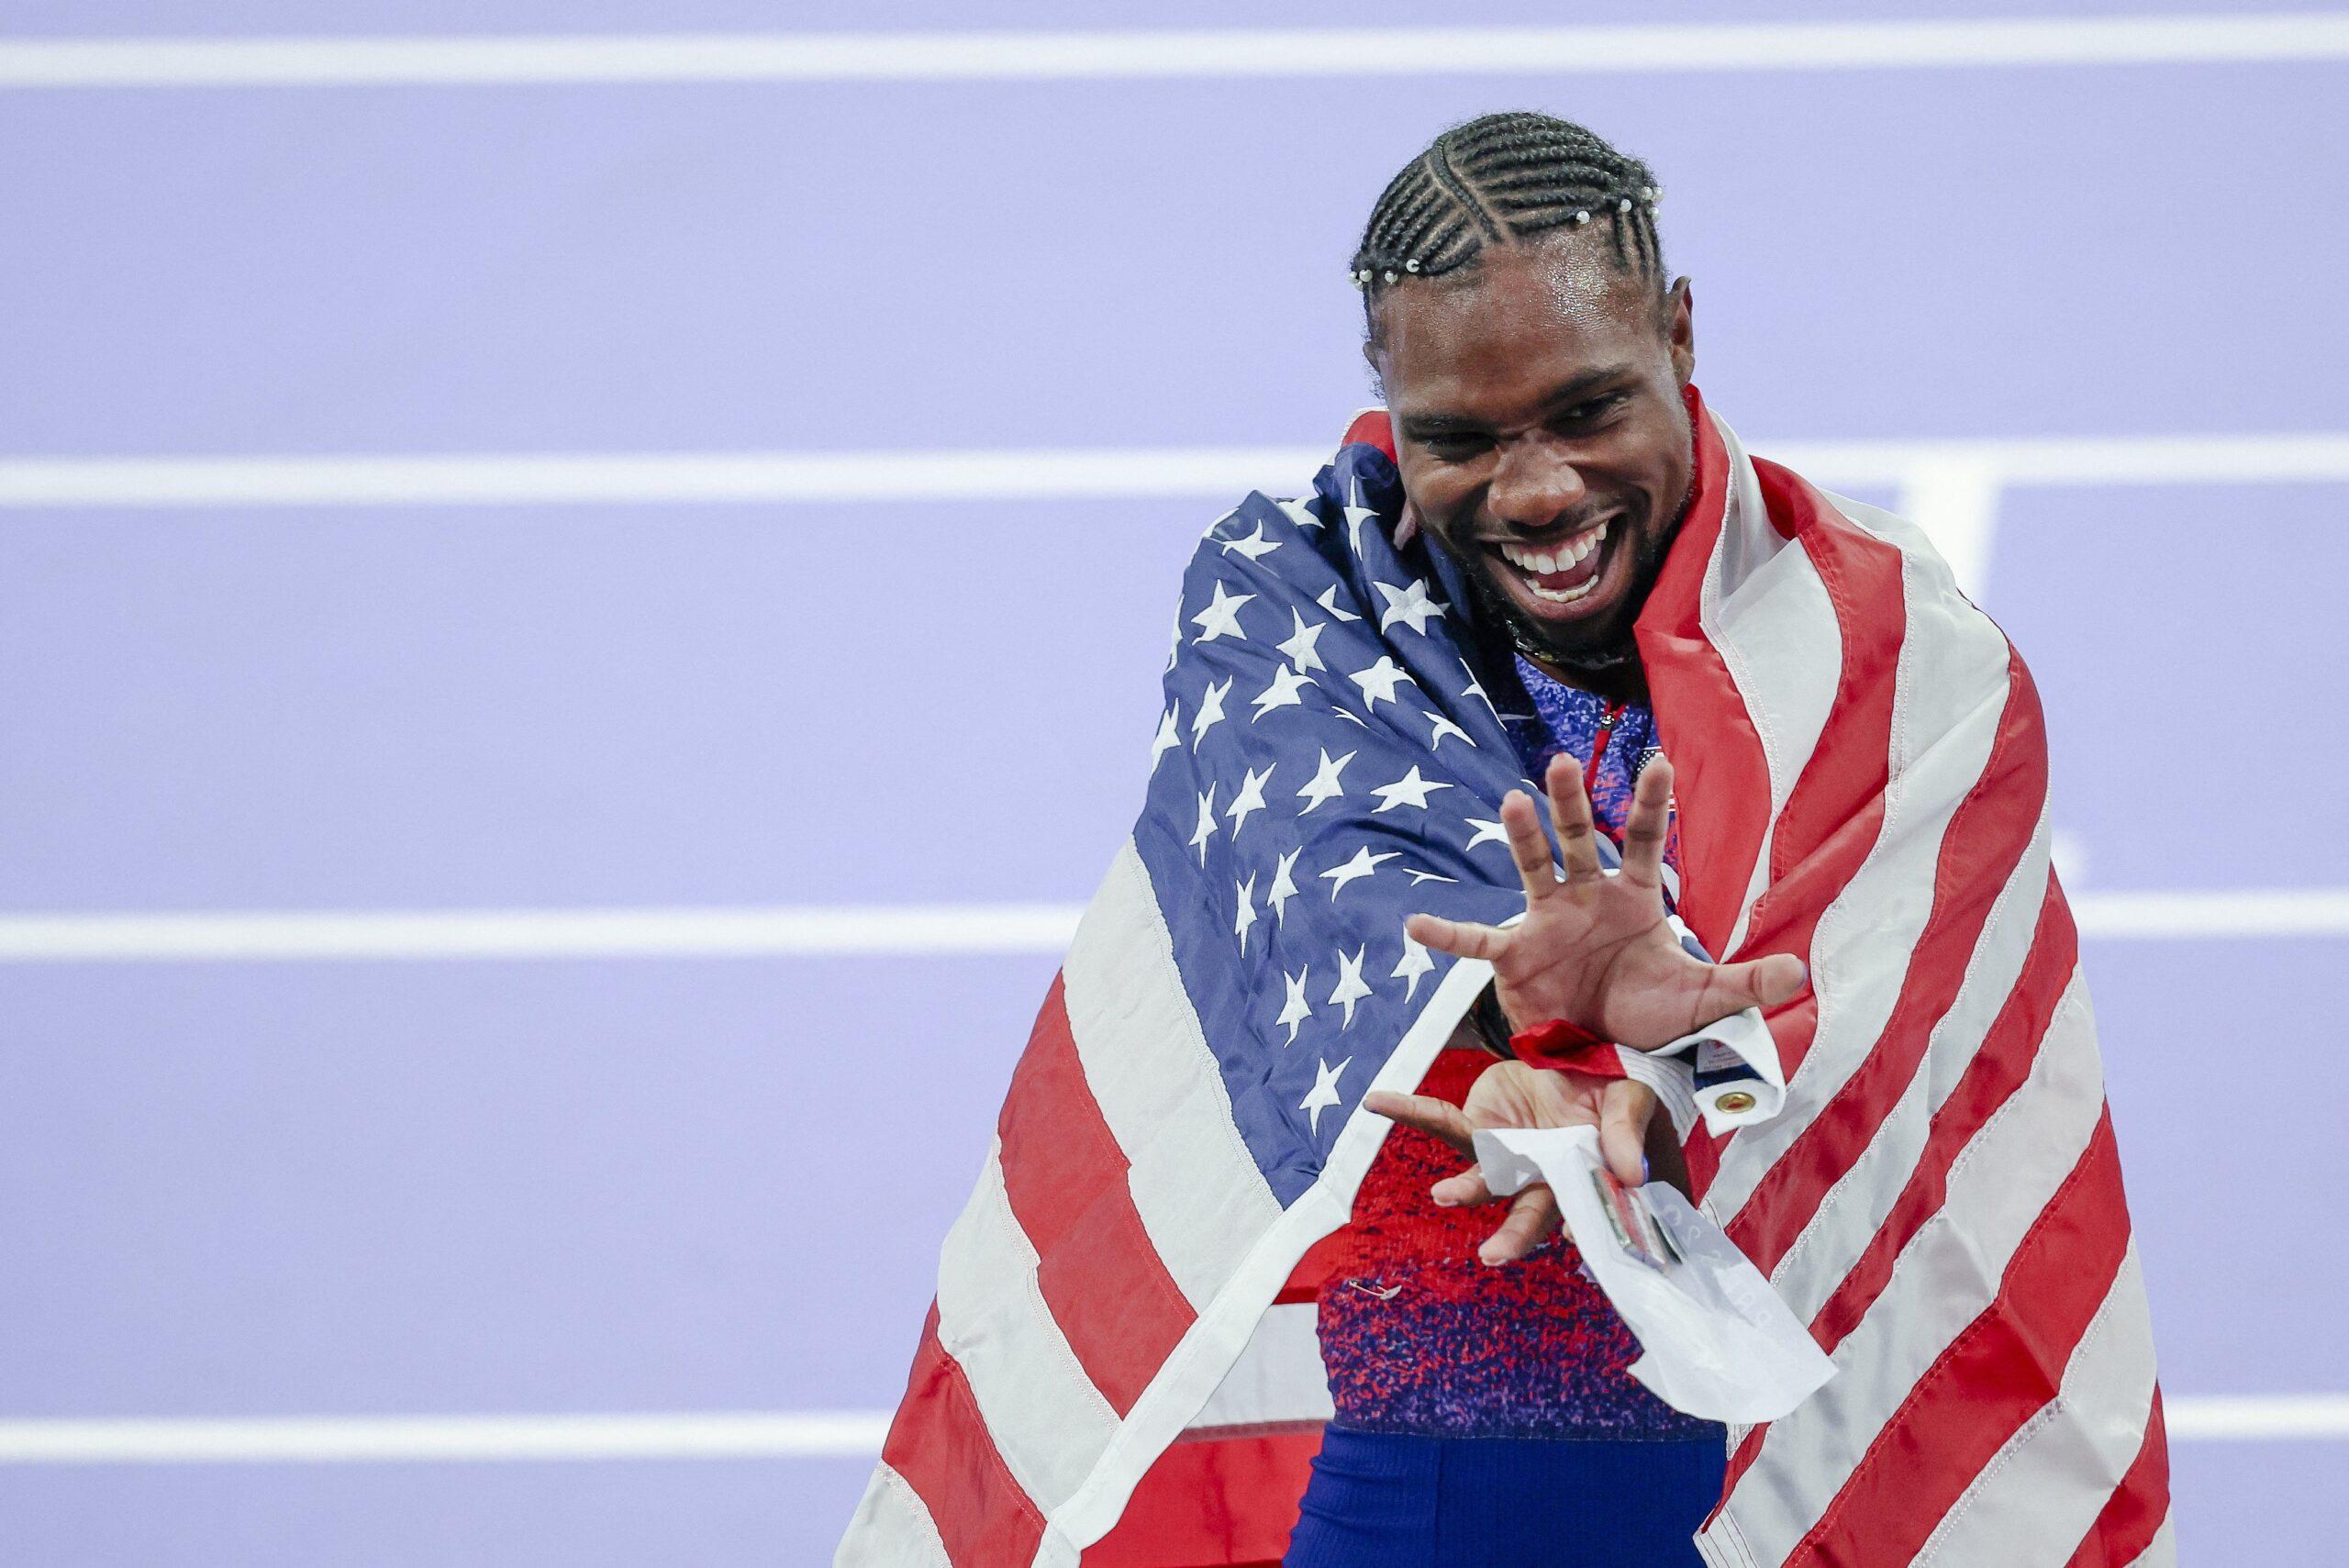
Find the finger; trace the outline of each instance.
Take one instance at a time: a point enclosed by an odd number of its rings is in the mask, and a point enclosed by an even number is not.
[[[1410,917],[1406,923],[1406,934],[1423,946],[1462,957],[1495,961],[1509,948],[1510,935],[1502,929],[1472,922],[1457,922],[1431,915],[1420,914]]]
[[[1535,1184],[1518,1194],[1500,1227],[1479,1247],[1479,1260],[1488,1266],[1497,1266],[1521,1259],[1560,1225],[1560,1214],[1553,1194],[1546,1184]]]
[[[1660,753],[1641,771],[1625,826],[1620,873],[1628,880],[1651,888],[1660,888],[1664,848],[1668,831],[1672,778],[1669,763]]]
[[[1558,884],[1551,847],[1541,828],[1538,814],[1530,795],[1520,790],[1511,790],[1501,805],[1501,820],[1507,831],[1512,856],[1520,875],[1530,906],[1554,890]]]
[[[1431,1196],[1439,1207],[1473,1207],[1494,1201],[1496,1196],[1486,1181],[1480,1168],[1473,1168],[1436,1182],[1431,1188]]]
[[[1611,1082],[1603,1095],[1599,1118],[1599,1141],[1602,1157],[1616,1178],[1627,1185],[1642,1185],[1646,1180],[1644,1147],[1648,1125],[1657,1106],[1657,1097],[1648,1086],[1629,1079]]]
[[[1588,799],[1579,762],[1570,754],[1562,752],[1550,762],[1547,779],[1553,826],[1556,833],[1565,877],[1568,882],[1600,874],[1601,870]]]
[[[1473,1128],[1459,1107],[1442,1100],[1430,1096],[1378,1091],[1366,1095],[1363,1105],[1372,1112],[1442,1140],[1462,1154],[1474,1157]]]

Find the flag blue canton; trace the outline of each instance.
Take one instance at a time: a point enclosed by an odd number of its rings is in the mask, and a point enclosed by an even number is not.
[[[1226,1084],[1241,1136],[1284,1206],[1310,1187],[1337,1133],[1455,960],[1409,941],[1403,922],[1415,912],[1497,923],[1522,911],[1523,895],[1498,818],[1501,797],[1531,784],[1480,678],[1456,578],[1422,539],[1392,545],[1403,494],[1393,462],[1373,446],[1347,445],[1299,500],[1252,495],[1208,531],[1186,574],[1137,845],[1171,935],[1178,969]]]

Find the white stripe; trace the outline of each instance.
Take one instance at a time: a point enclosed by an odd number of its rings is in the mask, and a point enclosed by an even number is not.
[[[887,1410],[587,1414],[408,1415],[340,1417],[18,1418],[0,1420],[0,1464],[290,1463],[589,1462],[640,1460],[870,1458],[879,1453],[892,1418]],[[2188,1442],[2349,1441],[2349,1394],[2165,1396],[2164,1414],[2171,1440]]]
[[[2066,1362],[2058,1395],[2009,1437],[1941,1521],[1914,1561],[1918,1568],[1942,1562],[1958,1567],[1995,1562],[2003,1568],[2063,1567],[2123,1479],[2143,1446],[2156,1376],[2151,1330],[2136,1248],[2132,1244],[2108,1295]]]
[[[1118,1415],[1086,1373],[1049,1311],[1037,1279],[1038,1257],[1010,1208],[997,1151],[991,1151],[976,1188],[941,1249],[937,1301],[939,1342],[963,1372],[994,1447],[1023,1491],[1043,1511],[1056,1506],[1075,1490],[1115,1433]]]
[[[1239,1360],[1187,1429],[1196,1433],[1222,1429],[1290,1427],[1326,1422],[1334,1413],[1318,1339],[1318,1308],[1308,1302],[1274,1306],[1264,1313]]]
[[[1949,1171],[1944,1203],[1902,1250],[1883,1292],[1833,1354],[1839,1373],[1792,1416],[1769,1428],[1760,1455],[1734,1489],[1728,1511],[1762,1562],[1780,1562],[1819,1518],[1881,1429],[1943,1351],[1992,1303],[2016,1247],[2076,1164],[2101,1115],[2100,1072],[2084,988],[2076,974],[2054,1015],[2027,1079],[1959,1154]]]
[[[1987,1031],[2008,1001],[2031,951],[2048,884],[2048,836],[2044,816],[1987,915],[1952,1005],[1932,1029],[1920,1062],[1858,1160],[1828,1192],[1771,1276],[1773,1284],[1801,1320],[1810,1322],[1866,1251],[1916,1169],[1935,1117],[1982,1046]]]
[[[1775,1120],[1746,1127],[1729,1145],[1705,1206],[1724,1226],[1866,1058],[1886,1027],[1902,990],[1907,965],[1886,957],[1911,953],[1932,912],[1942,844],[1954,814],[1983,773],[2009,698],[2009,645],[1994,625],[1954,592],[1947,569],[1913,528],[1885,513],[1864,510],[1854,520],[1899,547],[1907,625],[1898,657],[1890,728],[1889,768],[1879,834],[1868,855],[1818,921],[1809,957],[1818,1017],[1813,1040],[1788,1087],[1786,1106]]]
[[[1084,910],[1074,904],[458,909],[366,911],[206,911],[0,916],[0,963],[66,962],[548,960],[1061,953],[1067,948]],[[2085,938],[2114,940],[2349,936],[2349,888],[2074,893],[2069,904]]]
[[[0,508],[91,508],[435,506],[804,504],[1198,497],[1226,501],[1254,488],[1294,495],[1330,457],[1325,446],[669,453],[39,458],[0,459]],[[1987,484],[2014,486],[2337,482],[2349,479],[2349,433],[1896,441],[1759,441],[1746,449],[1790,466],[1821,487],[1896,486],[1962,472]]]
[[[1725,422],[1714,421],[1727,449],[1732,478],[1719,543],[1707,569],[1700,595],[1700,624],[1727,667],[1764,751],[1770,789],[1769,817],[1724,954],[1739,953],[1753,906],[1767,880],[1776,823],[1824,729],[1840,675],[1842,651],[1835,610],[1807,550],[1781,537],[1771,522],[1750,457]]]
[[[2144,1551],[2127,1568],[2176,1568],[2176,1560],[2173,1516],[2165,1515],[2163,1523]]]
[[[688,34],[17,40],[0,48],[0,87],[230,86],[682,82],[1015,81],[1465,75],[1509,76],[1709,71],[1854,70],[2334,60],[2349,56],[2349,23],[2338,16],[2301,14],[1655,26],[1066,32]]]
[[[207,1418],[48,1418],[0,1420],[0,1464],[199,1462],[217,1463],[603,1461],[638,1459],[870,1456],[879,1451],[891,1419],[888,1411],[707,1412],[680,1413],[366,1416]]]
[[[952,1568],[951,1559],[927,1506],[906,1480],[885,1462],[877,1465],[856,1511],[847,1528],[833,1562],[833,1568]]]
[[[1063,964],[1064,997],[1073,1038],[1104,1120],[1129,1162],[1131,1197],[1152,1242],[1194,1309],[1204,1311],[1251,1248],[1280,1215],[1280,1207],[1238,1131],[1227,1090],[1176,968],[1171,940],[1139,853],[1130,840],[1120,850],[1077,931]]]

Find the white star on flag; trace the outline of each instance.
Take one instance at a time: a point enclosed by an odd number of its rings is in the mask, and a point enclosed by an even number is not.
[[[1408,673],[1389,655],[1383,655],[1373,665],[1348,677],[1364,692],[1368,706],[1374,708],[1379,700],[1394,700],[1397,687],[1408,682]]]
[[[1317,598],[1316,603],[1335,619],[1348,622],[1360,621],[1361,617],[1344,609],[1335,602],[1339,590],[1333,585]]]
[[[1410,870],[1406,873],[1413,884],[1417,885],[1429,882],[1438,882],[1456,884],[1457,879],[1431,872],[1420,870]]]
[[[1259,917],[1252,906],[1253,887],[1256,878],[1252,873],[1246,881],[1236,884],[1237,897],[1237,911],[1234,932],[1239,939],[1241,953],[1245,953],[1249,930]]]
[[[1299,1024],[1309,1020],[1312,1012],[1304,991],[1309,973],[1309,965],[1292,977],[1284,972],[1285,1001],[1282,1012],[1275,1021],[1276,1028],[1283,1025],[1288,1026],[1289,1035],[1284,1044],[1294,1044]]]
[[[1474,750],[1474,741],[1466,730],[1445,716],[1432,712],[1423,712],[1423,716],[1430,720],[1431,728],[1430,745],[1431,751],[1440,751],[1441,740],[1448,736],[1456,736]]]
[[[1360,530],[1364,523],[1376,517],[1375,509],[1363,506],[1359,476],[1353,480],[1350,495],[1350,502],[1342,508],[1347,522],[1351,547],[1358,557],[1361,552]]]
[[[1171,706],[1163,716],[1152,745],[1151,770],[1153,774],[1164,751],[1181,744],[1179,730],[1179,702]]]
[[[1223,703],[1237,677],[1228,677],[1219,684],[1209,684],[1206,689],[1200,709],[1195,717],[1190,729],[1194,744],[1210,728],[1224,718]]]
[[[1424,779],[1415,763],[1403,777],[1385,785],[1374,786],[1370,793],[1379,797],[1381,804],[1373,810],[1375,816],[1406,805],[1425,810],[1429,796],[1433,791],[1453,787],[1449,784]]]
[[[1366,953],[1366,943],[1349,957],[1341,951],[1337,954],[1341,973],[1336,986],[1328,999],[1330,1004],[1343,1006],[1341,1029],[1350,1027],[1356,1001],[1371,996],[1374,991],[1364,980],[1362,971]]]
[[[1295,629],[1291,638],[1276,645],[1278,651],[1289,659],[1299,673],[1327,667],[1318,654],[1316,645],[1328,622],[1318,622],[1308,627],[1303,620],[1301,612],[1292,608]]]
[[[1404,978],[1407,984],[1406,1002],[1412,1001],[1419,979],[1432,972],[1435,965],[1429,950],[1405,934],[1402,939],[1403,950],[1401,957],[1388,978]]]
[[[1198,850],[1200,862],[1204,865],[1207,843],[1216,833],[1214,799],[1218,785],[1211,784],[1208,791],[1198,796],[1199,816],[1197,824],[1188,846]]]
[[[1497,717],[1497,713],[1489,695],[1483,687],[1480,680],[1472,679],[1471,684],[1460,694],[1464,698],[1473,696],[1484,702],[1489,710],[1494,712]]]
[[[1284,499],[1275,504],[1300,528],[1323,527],[1325,521],[1311,509],[1308,498]]]
[[[1213,584],[1211,603],[1190,619],[1203,629],[1193,640],[1197,643],[1209,642],[1224,636],[1231,636],[1245,641],[1247,634],[1238,622],[1238,609],[1256,596],[1252,594],[1229,595],[1221,580]]]
[[[1298,816],[1308,813],[1330,799],[1341,796],[1345,793],[1340,783],[1340,773],[1357,753],[1351,751],[1333,762],[1325,749],[1319,751],[1319,764],[1314,777],[1297,792],[1297,797],[1308,800],[1308,804],[1299,809]]]
[[[1387,860],[1398,858],[1399,851],[1375,854],[1364,844],[1349,862],[1319,873],[1324,878],[1332,880],[1331,897],[1333,901],[1345,885],[1354,880],[1373,875],[1376,867]]]
[[[1316,1083],[1299,1106],[1300,1109],[1309,1112],[1311,1130],[1318,1136],[1318,1120],[1323,1109],[1336,1106],[1341,1103],[1336,1089],[1341,1077],[1351,1062],[1351,1055],[1331,1067],[1324,1058],[1318,1062]]]
[[[1255,710],[1252,717],[1252,722],[1262,718],[1267,712],[1279,707],[1301,705],[1300,692],[1314,684],[1308,676],[1286,665],[1275,665],[1271,684],[1251,700]]]
[[[1431,598],[1427,584],[1415,578],[1407,588],[1398,590],[1383,582],[1373,583],[1375,589],[1386,598],[1387,606],[1379,621],[1381,632],[1385,631],[1397,620],[1403,620],[1416,632],[1425,635],[1427,619],[1442,617],[1448,611],[1448,605]]]
[[[1475,830],[1465,847],[1471,850],[1482,843],[1490,841],[1507,844],[1508,840],[1508,828],[1498,821],[1466,817],[1467,822]]]
[[[1258,518],[1252,535],[1246,538],[1219,540],[1220,548],[1226,551],[1239,553],[1250,561],[1253,561],[1280,548],[1281,541],[1268,539],[1264,535],[1263,519]]]
[[[1235,840],[1247,817],[1253,812],[1266,807],[1263,788],[1275,770],[1272,765],[1259,773],[1252,769],[1245,771],[1242,784],[1225,814],[1233,822],[1231,830]]]
[[[1285,906],[1287,899],[1297,895],[1298,890],[1292,879],[1293,869],[1302,851],[1300,848],[1278,858],[1273,884],[1267,894],[1267,904],[1274,911],[1277,924],[1285,919]]]

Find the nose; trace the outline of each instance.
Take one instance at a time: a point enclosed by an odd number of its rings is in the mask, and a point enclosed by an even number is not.
[[[1496,466],[1487,488],[1487,508],[1497,522],[1529,531],[1539,531],[1581,503],[1588,490],[1563,445],[1542,433],[1503,444],[1497,453]]]

